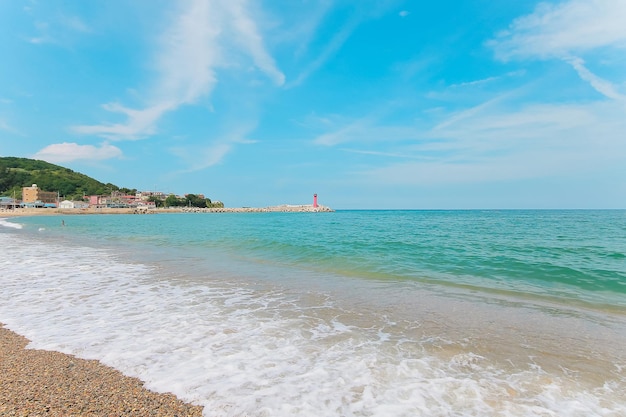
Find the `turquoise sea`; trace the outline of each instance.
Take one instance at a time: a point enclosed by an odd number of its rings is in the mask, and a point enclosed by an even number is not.
[[[145,381],[148,389],[173,393],[187,401],[203,405],[209,416],[626,416],[626,244],[626,210],[349,211],[327,213],[201,213],[189,214],[40,216],[0,220],[0,323],[32,340],[32,347],[56,350],[98,360]]]

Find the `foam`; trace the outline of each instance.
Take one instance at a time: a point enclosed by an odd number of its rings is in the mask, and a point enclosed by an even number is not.
[[[366,327],[349,318],[351,314],[326,296],[320,296],[320,304],[306,303],[296,294],[263,287],[253,288],[220,279],[184,282],[172,280],[150,265],[125,261],[109,250],[65,245],[50,240],[42,242],[15,235],[0,252],[0,321],[32,340],[31,348],[55,350],[101,361],[143,381],[149,389],[173,393],[185,400],[204,405],[206,416],[272,415],[325,416],[450,416],[470,415],[493,416],[557,415],[579,416],[626,415],[626,400],[622,397],[626,384],[620,374],[598,386],[590,386],[564,374],[548,374],[540,367],[510,368],[470,351],[461,351],[449,357],[429,352],[422,341],[390,329],[398,324],[384,316],[368,318]]]
[[[0,218],[0,227],[4,227],[16,229],[22,229],[22,225],[17,223],[14,223],[6,220],[9,220],[5,218]]]

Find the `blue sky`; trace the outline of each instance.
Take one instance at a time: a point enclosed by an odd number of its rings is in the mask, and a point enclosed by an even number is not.
[[[0,155],[36,158],[62,165],[118,186],[180,194],[201,193],[230,207],[309,203],[317,192],[321,203],[336,208],[626,208],[626,0],[501,1],[485,0],[404,1],[400,0],[198,0],[16,1],[0,1]]]

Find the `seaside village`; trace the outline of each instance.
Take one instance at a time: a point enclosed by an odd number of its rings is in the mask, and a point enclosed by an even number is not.
[[[57,192],[46,191],[38,187],[36,183],[31,186],[22,188],[22,200],[9,197],[0,197],[0,210],[11,210],[19,208],[42,208],[65,209],[96,209],[111,208],[144,210],[155,209],[157,205],[157,201],[164,203],[169,196],[162,192],[150,191],[138,192],[132,195],[114,191],[106,195],[93,195],[85,196],[82,201],[78,201],[62,200]],[[222,202],[215,202],[211,204],[215,207],[223,207]],[[206,200],[203,194],[195,195],[196,199]],[[187,196],[174,196],[179,200],[184,200]]]
[[[31,187],[22,187],[22,199],[7,197],[0,197],[0,212],[37,209],[54,209],[58,211],[110,212],[131,213],[151,213],[156,212],[157,208],[187,212],[333,212],[331,208],[318,204],[318,196],[314,193],[312,204],[296,205],[283,205],[260,208],[225,208],[223,203],[219,201],[211,201],[201,194],[187,194],[183,197],[156,191],[146,191],[130,194],[114,191],[109,194],[85,196],[82,201],[61,200],[59,193],[43,190],[33,183]],[[186,206],[185,201],[189,202]]]

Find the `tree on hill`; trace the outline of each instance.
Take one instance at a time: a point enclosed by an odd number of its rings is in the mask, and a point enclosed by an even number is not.
[[[105,184],[90,177],[67,168],[39,160],[13,157],[0,157],[0,196],[14,196],[18,199],[22,199],[22,187],[29,186],[35,184],[44,191],[58,192],[61,197],[70,200],[82,200],[85,195],[110,195],[116,192],[133,195],[138,191],[133,188],[122,188],[110,183]],[[174,207],[181,206],[204,207],[223,207],[222,203],[213,204],[209,198],[201,198],[194,194],[189,194],[184,198],[180,199],[172,194],[164,201],[156,197],[151,197],[149,201],[154,201],[157,207],[165,206]]]
[[[57,192],[65,198],[79,200],[85,195],[98,195],[118,191],[119,187],[112,184],[105,184],[85,175],[66,168],[43,161],[24,158],[8,157],[0,157],[0,195],[12,196],[15,192],[16,197],[21,198],[22,187],[37,184],[42,190]]]
[[[215,204],[208,198],[202,198],[194,194],[188,194],[183,198],[179,198],[173,194],[170,194],[165,200],[164,205],[167,207],[191,207],[202,208],[223,207],[223,203],[220,202]]]

